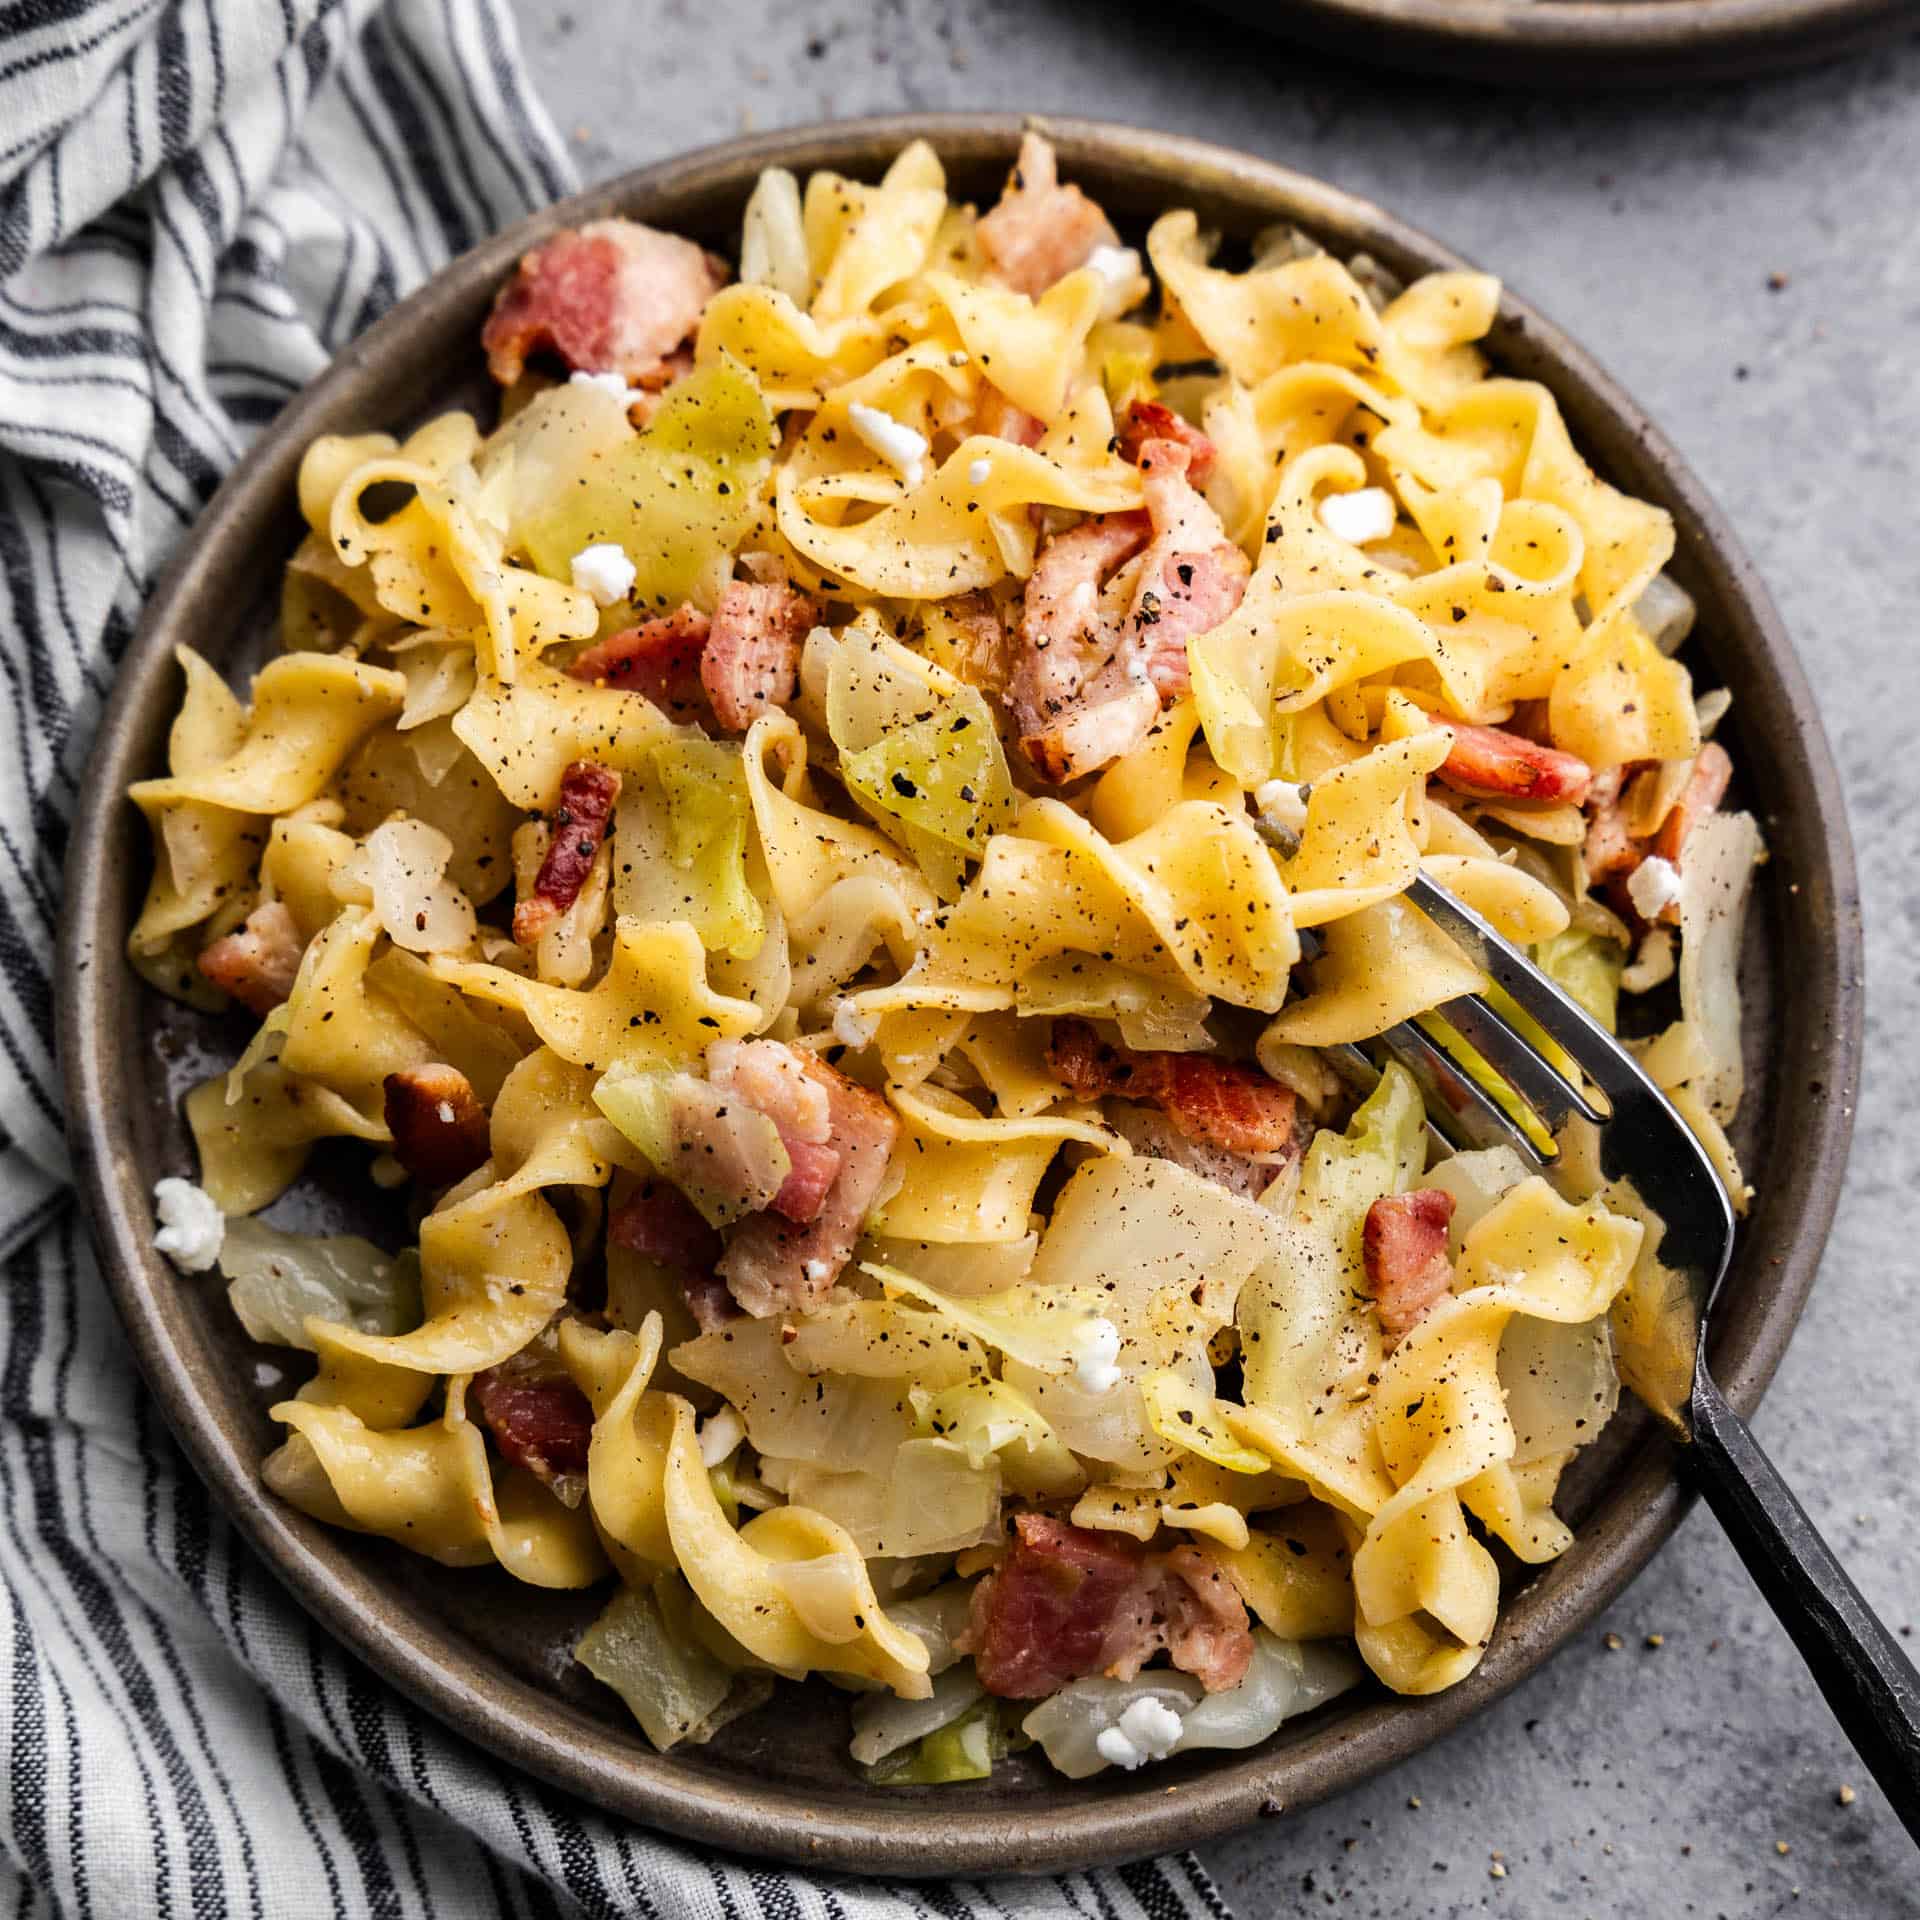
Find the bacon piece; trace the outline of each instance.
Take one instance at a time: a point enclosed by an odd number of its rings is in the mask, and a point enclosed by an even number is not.
[[[1238,607],[1250,575],[1250,562],[1228,539],[1218,516],[1187,478],[1193,457],[1186,443],[1169,439],[1147,440],[1139,456],[1154,537],[1143,559],[1129,621],[1146,675],[1166,705],[1189,691],[1188,640],[1215,627]]]
[[[1098,205],[1076,186],[1059,183],[1054,151],[1045,137],[1030,131],[1023,138],[1016,163],[998,203],[977,224],[976,235],[995,278],[1008,287],[1036,297],[1067,274],[1085,265],[1097,247],[1118,245],[1118,235]]]
[[[1045,779],[1062,783],[1131,751],[1150,731],[1160,700],[1143,673],[1133,674],[1120,656],[1123,613],[1102,590],[1112,575],[1147,545],[1153,529],[1144,511],[1097,516],[1043,543],[1026,587],[1005,696],[1028,758]]]
[[[1207,1054],[1136,1050],[1104,1041],[1089,1021],[1069,1018],[1055,1020],[1050,1041],[1053,1067],[1079,1099],[1093,1099],[1108,1094],[1161,1107],[1186,1138],[1241,1155],[1285,1154],[1294,1148],[1297,1095],[1253,1066],[1220,1060]]]
[[[608,1241],[668,1268],[679,1278],[696,1321],[702,1331],[711,1331],[740,1313],[715,1269],[723,1247],[719,1234],[670,1181],[656,1177],[643,1180],[608,1219]]]
[[[241,927],[204,947],[196,962],[203,976],[262,1019],[289,998],[296,979],[305,944],[288,908],[280,901],[264,901],[253,909]]]
[[[652,618],[587,647],[565,670],[578,680],[644,694],[677,721],[702,720],[709,711],[701,676],[701,663],[712,626],[708,616],[688,603],[669,614]]]
[[[561,232],[523,258],[514,277],[501,289],[481,335],[492,375],[503,387],[518,379],[530,355],[549,348],[573,371],[618,373],[634,384],[658,388],[671,377],[673,352],[695,331],[707,303],[729,278],[725,264],[686,239],[616,217]]]
[[[451,1186],[488,1161],[491,1152],[488,1117],[467,1077],[449,1064],[435,1063],[386,1075],[383,1084],[385,1122],[393,1138],[393,1154],[414,1177],[430,1187]]]
[[[1451,733],[1452,748],[1437,773],[1442,782],[1453,789],[1479,798],[1585,804],[1594,778],[1591,768],[1577,756],[1540,744],[1503,729],[1458,722],[1430,715],[1430,723]]]
[[[785,583],[765,584],[736,580],[722,590],[700,665],[702,683],[720,726],[729,731],[744,732],[762,712],[791,701],[796,687],[801,644],[821,613],[815,601]]]
[[[767,1212],[743,1221],[734,1231],[718,1268],[741,1307],[757,1318],[818,1305],[845,1267],[884,1179],[898,1125],[885,1100],[846,1078],[817,1057],[801,1054],[805,1070],[826,1092],[829,1104],[829,1145],[842,1162],[813,1219],[800,1224]]]
[[[1246,1606],[1230,1579],[1193,1545],[1181,1545],[1165,1555],[1160,1610],[1164,1613],[1166,1643],[1172,1665],[1199,1678],[1207,1692],[1225,1691],[1241,1683],[1250,1665],[1254,1647]]]
[[[536,1343],[503,1363],[474,1375],[468,1393],[504,1460],[534,1473],[569,1505],[576,1505],[584,1489],[593,1424],[592,1406],[544,1343]]]
[[[1622,798],[1628,770],[1625,766],[1604,769],[1594,775],[1587,802],[1588,822],[1582,857],[1589,882],[1595,886],[1630,873],[1644,857],[1644,849],[1633,840],[1628,827],[1628,813]]]
[[[980,1682],[988,1692],[1003,1698],[1041,1699],[1073,1679],[1096,1672],[1129,1680],[1161,1649],[1212,1692],[1239,1683],[1251,1660],[1253,1644],[1245,1608],[1233,1586],[1190,1546],[1154,1556],[1128,1537],[1082,1529],[1041,1513],[1018,1514],[1010,1553],[974,1590],[962,1650],[972,1652]]]
[[[551,818],[552,837],[530,895],[516,904],[513,920],[514,941],[529,948],[572,906],[587,878],[604,837],[621,787],[621,775],[590,761],[574,761],[563,772],[558,804]]]
[[[1045,434],[1045,424],[989,384],[985,386],[976,413],[976,426],[978,432],[1027,448],[1037,447]]]
[[[1172,441],[1184,446],[1188,454],[1187,476],[1195,487],[1204,486],[1216,462],[1218,450],[1210,438],[1161,402],[1144,399],[1133,399],[1117,430],[1122,458],[1139,465],[1146,449],[1154,441]]]
[[[1717,742],[1703,744],[1688,780],[1653,838],[1651,852],[1679,867],[1687,839],[1698,824],[1717,809],[1729,786],[1733,769],[1730,757]]]
[[[1246,1199],[1257,1200],[1287,1163],[1301,1150],[1297,1130],[1287,1149],[1262,1155],[1242,1154],[1188,1136],[1159,1108],[1119,1099],[1108,1112],[1108,1124],[1126,1139],[1136,1152],[1155,1159],[1169,1161]]]
[[[1451,1289],[1453,1273],[1448,1253],[1448,1230],[1455,1204],[1453,1196],[1437,1188],[1384,1196],[1370,1205],[1363,1228],[1363,1260],[1368,1283],[1375,1300],[1377,1313],[1391,1345],[1407,1332]]]
[[[831,1144],[831,1099],[824,1084],[812,1075],[805,1056],[782,1043],[768,1040],[718,1042],[708,1052],[709,1071],[714,1083],[773,1120],[792,1168],[769,1202],[770,1209],[799,1225],[816,1220],[842,1167],[842,1153]]]

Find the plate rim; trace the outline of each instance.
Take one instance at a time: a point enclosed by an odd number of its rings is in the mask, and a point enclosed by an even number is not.
[[[1284,27],[1256,0],[1215,0],[1222,10],[1250,24],[1300,38],[1351,57],[1374,57],[1420,69],[1579,90],[1606,83],[1633,86],[1739,77],[1847,55],[1919,23],[1910,0],[1289,0]],[[1578,56],[1577,71],[1556,64]]]
[[[915,137],[929,137],[950,163],[1009,157],[1025,125],[1044,124],[1069,170],[1094,171],[1218,202],[1258,203],[1391,258],[1458,267],[1460,256],[1361,197],[1233,149],[1115,122],[1008,114],[885,115],[738,138],[629,172],[546,209],[461,256],[359,337],[275,419],[223,482],[163,574],[115,676],[71,831],[59,939],[57,1026],[77,1180],[102,1270],[147,1383],[202,1480],[294,1597],[358,1657],[434,1716],[505,1759],[609,1811],[693,1840],[807,1865],[898,1875],[1072,1869],[1164,1851],[1345,1790],[1447,1733],[1528,1675],[1616,1596],[1672,1532],[1687,1507],[1668,1440],[1652,1435],[1623,1466],[1571,1552],[1510,1600],[1487,1658],[1466,1682],[1430,1700],[1364,1702],[1270,1752],[1222,1756],[1172,1780],[1128,1776],[1035,1814],[918,1797],[833,1799],[689,1767],[612,1733],[487,1655],[473,1661],[354,1562],[355,1542],[274,1501],[219,1423],[166,1307],[175,1276],[153,1250],[147,1170],[135,1164],[125,1091],[132,1071],[110,1044],[114,1010],[134,985],[123,964],[125,789],[153,703],[171,688],[170,644],[198,604],[211,607],[234,525],[285,500],[290,454],[363,387],[433,365],[432,342],[474,322],[512,260],[551,229],[648,202],[662,218],[694,219],[697,203],[737,197],[762,165],[862,171]],[[1548,357],[1555,394],[1605,418],[1611,439],[1658,470],[1694,563],[1708,573],[1744,655],[1763,664],[1764,695],[1790,717],[1803,788],[1792,818],[1833,936],[1798,982],[1821,1015],[1803,1049],[1809,1073],[1839,1096],[1791,1113],[1795,1159],[1772,1154],[1789,1207],[1767,1247],[1769,1286],[1716,1321],[1716,1353],[1729,1402],[1750,1415],[1781,1357],[1810,1290],[1844,1171],[1861,1042],[1860,917],[1853,854],[1836,772],[1804,674],[1759,575],[1696,477],[1634,402],[1549,320],[1507,292],[1499,323],[1510,344]]]

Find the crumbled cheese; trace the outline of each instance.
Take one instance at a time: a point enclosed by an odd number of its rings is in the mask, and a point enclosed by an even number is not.
[[[1298,834],[1304,833],[1307,822],[1307,806],[1309,790],[1305,785],[1275,778],[1264,783],[1255,790],[1254,801],[1259,813],[1272,824]]]
[[[855,402],[849,406],[849,421],[856,435],[871,449],[896,469],[908,487],[917,486],[924,472],[924,461],[930,445],[923,435],[899,422],[880,409]]]
[[[444,1125],[450,1126],[454,1124],[455,1118],[455,1112],[451,1101],[443,1101],[438,1104],[436,1111],[440,1122]]]
[[[699,1422],[697,1428],[697,1439],[703,1464],[709,1469],[715,1468],[728,1458],[745,1436],[745,1429],[740,1415],[733,1406],[724,1403],[719,1409]]]
[[[824,1259],[815,1258],[806,1260],[803,1264],[803,1272],[806,1279],[812,1284],[819,1285],[832,1279],[835,1271],[832,1263]]]
[[[1682,896],[1682,884],[1679,870],[1670,860],[1653,855],[1641,862],[1627,881],[1627,892],[1636,911],[1648,922],[1658,921],[1669,907],[1677,906]]]
[[[865,1048],[872,1040],[877,1030],[878,1020],[862,1014],[848,999],[840,998],[834,1005],[832,1025],[833,1034],[840,1044],[856,1051]]]
[[[991,464],[988,458],[980,457],[971,461],[968,472],[969,485],[977,488],[985,484],[991,476]]]
[[[199,1186],[183,1178],[171,1177],[158,1180],[153,1193],[160,1226],[154,1237],[154,1246],[182,1272],[202,1272],[214,1267],[224,1242],[225,1216],[215,1201]]]
[[[615,543],[598,543],[583,549],[574,555],[571,562],[572,585],[588,593],[599,607],[605,608],[625,599],[633,588],[637,570],[624,551]]]
[[[630,398],[629,384],[623,375],[613,372],[598,372],[574,371],[569,378],[569,385],[599,388],[625,401]]]
[[[1383,539],[1392,533],[1397,522],[1397,510],[1392,496],[1385,488],[1369,487],[1346,493],[1329,494],[1320,501],[1319,516],[1324,527],[1336,537],[1359,547]]]
[[[1115,1724],[1103,1730],[1095,1740],[1096,1751],[1110,1763],[1131,1771],[1151,1760],[1163,1759],[1177,1747],[1183,1730],[1182,1717],[1158,1698],[1145,1696],[1128,1705]]]
[[[1121,1335],[1115,1323],[1103,1316],[1093,1316],[1075,1329],[1072,1338],[1077,1382],[1084,1391],[1103,1394],[1117,1385],[1122,1375],[1116,1363],[1121,1344]]]

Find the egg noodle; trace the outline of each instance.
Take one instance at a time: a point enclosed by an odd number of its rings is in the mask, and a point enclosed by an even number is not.
[[[317,441],[305,455],[279,652],[239,695],[190,650],[165,775],[135,786],[156,856],[130,959],[161,992],[259,1019],[237,1064],[187,1098],[214,1247],[249,1333],[315,1355],[263,1475],[295,1507],[442,1561],[608,1596],[578,1652],[664,1749],[764,1702],[775,1678],[817,1673],[854,1691],[854,1757],[882,1783],[975,1778],[1027,1740],[1073,1776],[1205,1746],[1247,1747],[1361,1676],[1427,1695],[1471,1674],[1495,1630],[1502,1569],[1567,1549],[1555,1488],[1618,1396],[1610,1322],[1657,1297],[1659,1222],[1562,1153],[1550,1181],[1504,1150],[1447,1155],[1397,1066],[1359,1101],[1321,1050],[1370,1038],[1491,984],[1404,897],[1422,868],[1489,919],[1611,1027],[1623,988],[1672,1003],[1643,1056],[1746,1202],[1725,1128],[1742,1094],[1735,954],[1758,830],[1724,809],[1723,695],[1694,695],[1670,518],[1594,475],[1546,388],[1489,369],[1498,284],[1473,271],[1395,280],[1278,229],[1231,253],[1177,209],[1129,248],[1033,134],[996,208],[954,203],[933,150],[912,144],[878,182],[763,175],[731,269],[685,241],[617,220],[558,236],[525,262],[487,325],[501,414]],[[324,1140],[352,1141],[414,1225],[400,1254],[256,1221]]]

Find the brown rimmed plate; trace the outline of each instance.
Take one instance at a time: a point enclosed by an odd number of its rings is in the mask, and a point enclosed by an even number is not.
[[[1618,1593],[1673,1530],[1685,1506],[1670,1445],[1627,1408],[1569,1482],[1576,1546],[1552,1567],[1513,1581],[1492,1647],[1469,1681],[1428,1701],[1357,1692],[1248,1753],[1192,1756],[1146,1772],[1071,1784],[1023,1755],[980,1784],[917,1790],[869,1790],[847,1759],[845,1699],[821,1683],[787,1690],[706,1747],[655,1755],[617,1702],[569,1658],[601,1596],[544,1595],[492,1570],[450,1572],[387,1544],[322,1528],[264,1493],[256,1468],[277,1437],[263,1410],[285,1389],[256,1379],[287,1356],[247,1342],[215,1282],[178,1277],[152,1250],[151,1182],[194,1167],[176,1099],[187,1083],[232,1057],[245,1037],[154,996],[122,960],[148,872],[147,833],[124,788],[159,769],[181,682],[172,649],[188,642],[234,673],[265,656],[281,568],[299,536],[293,484],[301,450],[316,434],[407,424],[485,393],[477,331],[494,290],[523,251],[558,227],[618,211],[730,245],[752,180],[768,164],[874,176],[909,138],[933,139],[959,192],[990,199],[1011,160],[1023,124],[1013,116],[953,115],[864,121],[740,140],[629,175],[556,207],[470,253],[379,322],[291,405],[224,484],[149,606],[109,702],[68,856],[58,1011],[74,1156],[100,1258],[140,1364],[168,1420],[208,1485],[294,1594],[346,1645],[420,1705],[504,1758],[622,1816],[726,1848],[886,1874],[1056,1869],[1143,1855],[1335,1794],[1437,1739],[1531,1672]],[[1759,578],[1699,484],[1640,412],[1563,333],[1509,296],[1490,344],[1503,369],[1550,384],[1589,456],[1616,482],[1671,509],[1680,533],[1674,570],[1702,603],[1697,670],[1738,693],[1731,724],[1746,804],[1758,806],[1771,845],[1745,954],[1751,1082],[1744,1149],[1759,1190],[1715,1324],[1715,1369],[1732,1403],[1749,1414],[1780,1359],[1810,1287],[1840,1186],[1860,1041],[1860,929],[1853,863],[1837,782],[1805,680]],[[1063,165],[1130,227],[1177,203],[1232,234],[1294,220],[1341,254],[1364,250],[1403,276],[1462,262],[1377,208],[1314,180],[1226,150],[1143,130],[1064,119],[1048,123]],[[348,1153],[322,1154],[278,1216],[390,1236],[401,1229]]]
[[[1213,5],[1250,26],[1370,62],[1561,91],[1677,85],[1777,70],[1851,53],[1920,24],[1913,0],[1213,0]]]

